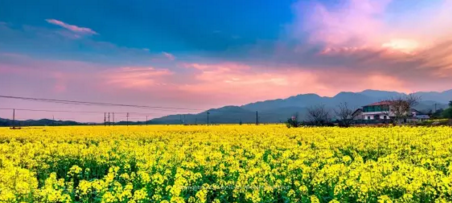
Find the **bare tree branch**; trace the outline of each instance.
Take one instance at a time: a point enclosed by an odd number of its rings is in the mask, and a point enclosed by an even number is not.
[[[345,102],[337,105],[337,109],[334,110],[336,115],[339,119],[344,127],[349,127],[353,119],[352,113],[353,115],[353,111],[349,106],[347,102]]]
[[[328,111],[325,105],[315,105],[317,106],[312,106],[308,108],[307,109],[308,116],[313,123],[317,125],[325,125],[328,121],[330,116]]]
[[[397,97],[390,100],[390,104],[391,104],[390,108],[390,112],[394,115],[395,119],[400,123],[401,123],[401,119],[407,118],[407,117],[411,116],[411,111],[412,107],[418,104],[421,98],[418,96],[413,94],[409,94],[409,95]]]

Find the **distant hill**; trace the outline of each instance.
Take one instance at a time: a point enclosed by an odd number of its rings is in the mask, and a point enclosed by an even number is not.
[[[79,123],[74,121],[66,121],[56,120],[56,121],[48,119],[41,119],[39,120],[29,120],[15,121],[15,125],[18,126],[49,126],[56,125],[63,126],[80,125],[84,125],[83,123]],[[13,121],[9,119],[6,119],[0,118],[0,126],[12,126]]]
[[[389,99],[396,97],[405,95],[404,93],[374,90],[366,90],[361,92],[342,92],[332,97],[322,97],[316,94],[302,94],[289,97],[285,99],[279,99],[260,101],[239,106],[227,106],[217,109],[213,109],[197,114],[175,115],[171,115],[151,120],[150,123],[169,124],[195,124],[193,123],[204,124],[207,122],[207,112],[209,112],[210,123],[238,123],[241,121],[244,123],[254,123],[256,119],[256,111],[259,111],[259,122],[268,123],[283,122],[293,115],[297,113],[301,119],[306,119],[306,109],[311,106],[323,104],[332,109],[342,102],[347,102],[349,106],[355,109],[371,103]],[[452,100],[452,90],[441,92],[417,92],[415,94],[421,97],[421,102],[415,108],[421,111],[426,111],[443,108],[446,108],[448,101]]]
[[[250,110],[235,106],[227,106],[220,108],[216,109],[212,109],[202,112],[198,114],[181,114],[165,116],[160,118],[150,120],[150,123],[155,124],[207,124],[207,116],[211,124],[212,123],[238,123],[241,121],[244,123],[250,123],[255,122],[255,112]],[[209,113],[208,117],[207,114],[207,112]]]
[[[446,104],[450,101],[452,100],[452,90],[447,90],[449,91],[439,92],[421,92],[415,93],[420,96],[423,98],[423,100],[433,101]]]

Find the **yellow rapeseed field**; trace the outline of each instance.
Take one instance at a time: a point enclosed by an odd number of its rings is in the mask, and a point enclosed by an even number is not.
[[[214,126],[153,126],[40,127],[15,130],[0,127],[0,202],[448,202],[452,201],[452,128],[446,127],[339,128],[287,128],[282,125],[249,126],[229,125]]]

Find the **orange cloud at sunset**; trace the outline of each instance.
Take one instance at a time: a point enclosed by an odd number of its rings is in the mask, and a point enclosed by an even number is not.
[[[105,72],[100,74],[100,77],[105,78],[106,85],[112,85],[113,87],[126,88],[131,88],[131,89],[135,88],[142,89],[151,88],[157,86],[164,85],[164,83],[160,82],[162,77],[168,76],[174,73],[166,69],[162,69],[158,70],[152,67],[125,67],[117,69],[105,71]]]
[[[419,42],[413,40],[403,39],[393,39],[386,43],[382,44],[382,47],[400,51],[408,54],[415,52],[419,47]]]

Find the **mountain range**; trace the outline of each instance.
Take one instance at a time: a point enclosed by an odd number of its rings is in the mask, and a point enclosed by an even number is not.
[[[257,116],[259,123],[277,123],[286,121],[287,119],[296,114],[302,119],[306,119],[307,115],[307,108],[321,104],[325,105],[328,109],[333,110],[338,104],[346,102],[351,108],[356,109],[368,104],[406,95],[403,93],[388,91],[370,90],[366,90],[361,92],[342,92],[332,97],[323,97],[316,94],[301,94],[283,99],[279,99],[260,101],[239,106],[226,106],[216,109],[212,109],[196,114],[184,114],[170,115],[153,119],[148,121],[149,124],[205,124],[208,122],[212,124],[229,123],[255,123]],[[418,105],[414,107],[418,110],[426,112],[437,109],[442,109],[447,108],[448,102],[452,100],[452,90],[441,92],[416,92],[415,95],[419,96],[421,100]],[[19,121],[19,125],[79,125],[88,123],[79,123],[72,121],[56,121],[45,119],[35,120]],[[0,126],[8,126],[11,121],[7,119],[0,119]],[[129,124],[144,124],[144,122],[129,122]],[[125,124],[124,122],[118,124]]]
[[[282,99],[268,100],[251,103],[240,106],[227,106],[220,108],[207,110],[198,114],[182,114],[165,116],[160,118],[153,119],[149,122],[157,124],[205,124],[209,118],[210,124],[221,123],[252,123],[256,122],[256,111],[258,114],[258,120],[262,123],[276,123],[285,121],[296,113],[300,119],[306,119],[306,112],[309,107],[321,104],[332,110],[339,104],[346,102],[351,108],[356,109],[368,104],[376,102],[407,95],[406,94],[392,91],[366,90],[361,92],[342,92],[332,97],[322,97],[316,94],[302,94]],[[419,92],[413,93],[421,99],[418,105],[414,107],[418,110],[426,112],[437,109],[447,108],[448,102],[452,100],[452,90],[441,92]]]
[[[27,120],[15,121],[15,125],[18,126],[43,126],[62,125],[66,126],[73,125],[81,125],[84,123],[80,123],[73,121],[68,121],[56,120],[56,121],[49,119],[43,119],[35,120],[29,119],[31,120]],[[0,126],[10,126],[12,123],[12,121],[13,120],[0,118]]]

